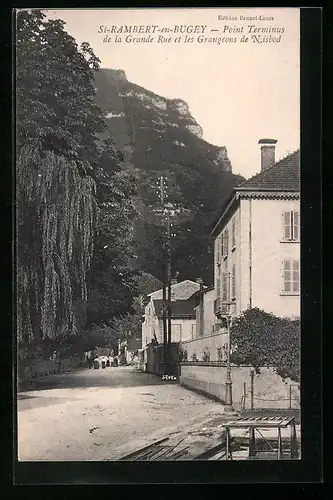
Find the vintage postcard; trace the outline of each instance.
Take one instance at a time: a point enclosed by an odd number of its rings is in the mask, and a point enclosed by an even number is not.
[[[300,8],[230,8],[152,9],[24,10],[16,11],[17,342],[17,450],[19,462],[174,461],[205,461],[300,460],[302,456],[300,357],[301,326],[300,95]]]

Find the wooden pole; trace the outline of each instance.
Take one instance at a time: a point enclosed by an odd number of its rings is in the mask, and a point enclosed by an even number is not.
[[[291,451],[290,456],[293,459],[298,458],[298,454],[297,437],[296,430],[295,419],[293,418],[290,424],[291,431],[290,446]]]
[[[278,446],[277,457],[279,461],[282,457],[282,442],[281,433],[281,429],[282,428],[278,427]]]
[[[166,375],[167,367],[167,299],[166,295],[167,285],[167,267],[166,263],[167,259],[166,238],[165,230],[164,213],[164,178],[162,175],[160,178],[160,196],[162,212],[163,222],[163,277],[163,284],[162,307],[162,314],[163,336],[163,371]]]
[[[167,285],[168,289],[167,298],[167,327],[168,337],[167,341],[168,347],[167,346],[168,358],[168,363],[167,361],[168,368],[168,372],[171,376],[171,350],[172,332],[171,309],[171,260],[170,237],[170,213],[168,209],[167,218]]]
[[[251,379],[251,410],[255,409],[254,408],[254,369],[251,369],[250,373]]]
[[[229,460],[230,448],[230,432],[229,427],[226,427],[226,460]]]

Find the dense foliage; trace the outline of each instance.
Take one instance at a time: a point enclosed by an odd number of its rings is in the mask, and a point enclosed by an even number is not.
[[[109,322],[114,315],[120,315],[131,303],[136,293],[133,273],[127,266],[132,254],[134,209],[130,199],[136,188],[136,175],[123,170],[123,158],[109,137],[102,113],[95,100],[94,78],[99,62],[86,42],[78,47],[75,41],[64,29],[64,23],[59,20],[49,20],[38,10],[18,12],[16,47],[17,66],[16,81],[17,153],[17,293],[18,337],[20,344],[32,346],[37,353],[36,343],[51,346],[52,342],[74,345],[79,342],[77,334],[95,330],[92,326]]]
[[[289,377],[294,381],[299,382],[300,370],[300,321],[284,318],[280,318],[256,308],[246,310],[241,316],[234,320],[231,330],[232,363],[250,365],[257,369],[261,367],[275,367],[279,375],[283,378]]]

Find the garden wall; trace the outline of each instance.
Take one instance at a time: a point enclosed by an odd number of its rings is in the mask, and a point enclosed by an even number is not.
[[[228,336],[226,333],[211,335],[197,338],[189,341],[182,342],[182,349],[187,351],[187,360],[191,362],[194,352],[196,355],[198,360],[202,362],[203,354],[204,350],[208,351],[210,355],[210,361],[221,361],[218,352],[218,348],[222,349],[221,350],[222,356],[222,360],[226,359],[225,358],[226,352],[223,348],[228,342]]]
[[[233,403],[236,409],[251,409],[251,399],[253,403],[252,409],[274,408],[293,409],[300,408],[300,391],[298,385],[289,379],[283,381],[281,377],[277,375],[274,368],[260,368],[260,374],[254,374],[253,383],[253,401],[251,395],[251,370],[249,366],[231,366],[233,398]],[[180,384],[190,389],[195,389],[214,397],[225,403],[225,391],[226,369],[225,363],[217,362],[187,362],[181,364]]]

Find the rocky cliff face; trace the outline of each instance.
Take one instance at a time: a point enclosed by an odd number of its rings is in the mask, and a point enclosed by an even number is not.
[[[147,169],[158,154],[158,164],[169,159],[173,163],[178,163],[184,159],[188,164],[191,159],[195,158],[197,163],[203,161],[213,167],[214,165],[226,172],[231,172],[231,164],[225,147],[218,147],[210,144],[202,139],[202,129],[191,114],[187,103],[180,99],[166,99],[128,81],[123,70],[102,69],[96,75],[97,100],[103,111],[110,133],[116,140],[118,146],[131,152],[135,150],[136,156],[145,155],[148,162]]]
[[[178,271],[180,277],[193,278],[201,274],[209,283],[212,279],[212,265],[210,252],[209,235],[210,224],[215,217],[234,185],[239,183],[241,179],[232,174],[230,161],[225,147],[217,147],[202,139],[202,129],[191,114],[187,103],[180,99],[167,99],[128,81],[123,70],[102,69],[96,75],[96,83],[97,101],[104,113],[109,133],[115,140],[117,147],[123,151],[125,166],[139,171],[141,180],[136,205],[140,214],[137,226],[138,254],[138,266],[161,279],[160,251],[156,227],[150,227],[149,211],[159,203],[156,186],[160,176],[164,175],[168,180],[168,200],[186,209],[189,220],[178,223],[177,231],[178,237],[173,244],[173,263],[174,271]],[[191,233],[195,230],[197,235],[191,240]],[[155,253],[148,247],[150,245],[155,247]]]

